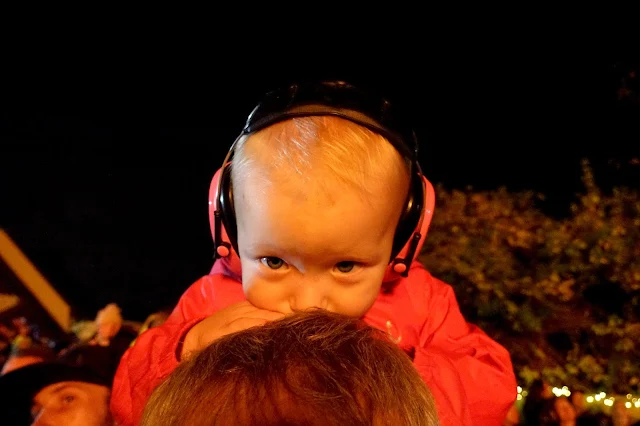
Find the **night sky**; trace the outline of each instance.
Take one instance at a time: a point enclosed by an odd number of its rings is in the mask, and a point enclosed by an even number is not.
[[[580,188],[580,158],[590,157],[604,180],[631,179],[607,166],[611,158],[625,160],[637,149],[637,109],[620,108],[615,92],[630,63],[623,56],[574,54],[536,48],[514,57],[505,46],[488,55],[472,47],[393,56],[393,48],[375,58],[347,55],[350,60],[294,61],[283,53],[277,61],[244,61],[241,54],[206,60],[201,56],[164,57],[156,53],[152,60],[128,57],[106,62],[100,55],[70,64],[56,56],[55,66],[46,57],[14,72],[7,85],[0,120],[0,224],[71,304],[78,317],[93,317],[98,309],[111,301],[120,304],[127,319],[142,320],[152,311],[174,305],[181,293],[212,266],[212,247],[207,214],[208,183],[262,92],[287,80],[313,77],[334,78],[375,85],[412,109],[421,146],[421,164],[428,179],[454,189],[470,185],[484,190],[505,186],[512,190],[531,189],[547,193],[550,205],[561,211]]]

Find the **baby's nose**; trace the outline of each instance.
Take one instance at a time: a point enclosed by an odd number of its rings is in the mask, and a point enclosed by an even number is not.
[[[323,283],[322,280],[303,280],[295,289],[290,298],[290,306],[292,311],[300,311],[315,308],[328,309],[328,299],[326,283]]]

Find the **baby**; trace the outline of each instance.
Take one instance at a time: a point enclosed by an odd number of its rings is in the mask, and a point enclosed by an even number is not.
[[[217,259],[212,270],[186,290],[166,323],[144,333],[123,357],[114,383],[111,407],[120,425],[138,424],[147,399],[155,387],[182,361],[222,336],[315,307],[364,320],[367,324],[382,330],[411,357],[416,368],[433,393],[440,422],[447,425],[501,425],[516,396],[516,382],[508,352],[478,328],[464,321],[451,286],[431,276],[417,260],[431,219],[435,197],[432,186],[422,174],[418,161],[416,135],[403,116],[385,99],[344,82],[334,81],[292,85],[271,93],[255,108],[211,184],[209,212]]]

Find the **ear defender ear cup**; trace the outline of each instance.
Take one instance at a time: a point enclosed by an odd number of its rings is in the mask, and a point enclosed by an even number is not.
[[[391,282],[403,277],[408,276],[409,269],[411,264],[418,256],[424,243],[432,218],[435,205],[435,192],[433,186],[425,177],[420,174],[416,174],[417,185],[423,189],[420,191],[413,191],[409,198],[408,203],[412,201],[412,205],[407,204],[404,217],[399,222],[394,240],[394,250],[401,244],[402,245],[397,254],[392,253],[392,259],[387,268],[383,281],[385,283]],[[410,198],[422,195],[420,204]],[[414,220],[417,215],[418,217],[417,221]]]
[[[424,192],[421,177],[418,173],[412,173],[409,189],[409,193],[405,202],[405,206],[397,226],[394,238],[391,255],[391,259],[395,258],[405,245],[418,226],[422,213],[422,208],[424,204]]]
[[[230,185],[230,169],[228,163],[216,172],[210,184],[208,206],[210,228],[214,244],[215,258],[225,258],[232,273],[241,276],[241,266],[236,243],[237,229]]]
[[[230,162],[221,170],[217,202],[218,200],[218,210],[229,241],[233,249],[238,253],[236,216],[234,207],[233,194],[231,182],[231,171]]]

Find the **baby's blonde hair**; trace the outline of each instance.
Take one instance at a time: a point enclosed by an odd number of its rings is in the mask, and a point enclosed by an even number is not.
[[[312,172],[326,172],[341,183],[360,189],[367,193],[372,180],[388,182],[393,173],[402,173],[408,178],[409,165],[388,140],[381,135],[348,120],[334,116],[309,116],[282,121],[272,125],[252,135],[241,138],[236,144],[231,173],[232,182],[236,182],[246,175],[256,162],[267,165],[273,170],[294,173],[293,180],[307,182],[315,177]],[[267,176],[263,176],[266,184],[271,184]]]

